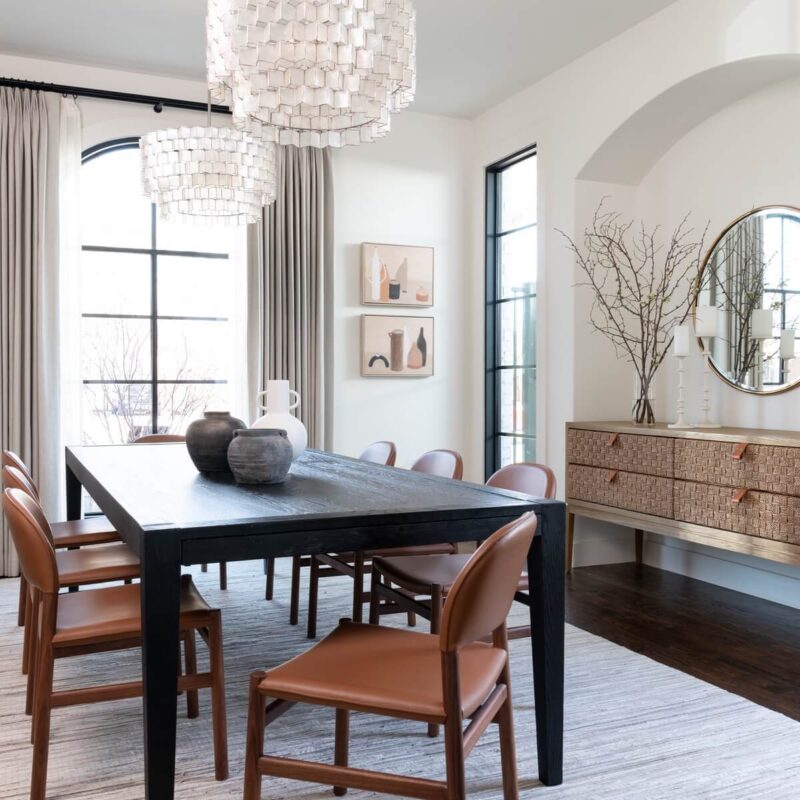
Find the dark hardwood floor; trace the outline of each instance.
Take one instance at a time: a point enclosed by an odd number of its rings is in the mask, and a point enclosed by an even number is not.
[[[571,624],[800,721],[800,611],[655,568],[630,564],[575,568],[567,580],[567,619]]]

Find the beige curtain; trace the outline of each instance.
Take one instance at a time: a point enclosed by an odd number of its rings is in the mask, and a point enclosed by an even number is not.
[[[260,413],[255,406],[255,393],[265,388],[266,379],[285,379],[302,397],[297,413],[308,429],[310,447],[327,447],[331,427],[326,425],[326,384],[330,377],[326,370],[330,336],[325,332],[330,322],[325,312],[331,288],[333,201],[330,155],[328,149],[278,147],[277,160],[277,200],[265,209],[261,223],[250,227],[249,235],[248,318],[248,364],[253,418]]]
[[[59,214],[59,188],[60,144],[64,113],[78,115],[74,100],[54,94],[0,87],[0,447],[17,452],[31,469],[41,491],[46,513],[57,516],[62,487],[61,474],[63,458],[60,416]],[[18,575],[17,559],[3,519],[0,530],[0,575]]]

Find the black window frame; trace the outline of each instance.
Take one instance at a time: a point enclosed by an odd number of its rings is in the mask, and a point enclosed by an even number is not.
[[[530,294],[521,294],[511,298],[500,298],[500,264],[499,249],[502,238],[511,233],[538,227],[538,217],[533,223],[506,230],[501,229],[500,219],[501,205],[499,194],[500,177],[504,171],[531,157],[537,158],[537,148],[535,144],[524,148],[503,159],[488,166],[485,171],[485,378],[484,470],[486,479],[501,467],[501,443],[504,438],[531,439],[536,442],[536,432],[528,434],[503,431],[500,422],[501,372],[511,369],[531,369],[535,382],[537,374],[537,359],[530,365],[502,365],[500,356],[501,338],[501,307],[512,300],[531,299],[536,300],[537,290]],[[538,191],[535,185],[531,190]]]
[[[222,260],[229,260],[229,254],[209,251],[185,251],[158,248],[157,231],[158,216],[156,203],[151,203],[150,233],[150,248],[121,247],[81,243],[81,251],[147,255],[150,259],[150,314],[127,314],[81,313],[81,319],[142,319],[150,321],[150,360],[151,370],[149,379],[109,380],[82,377],[82,385],[125,384],[150,387],[151,418],[150,433],[166,433],[169,426],[159,425],[158,387],[166,385],[225,385],[230,382],[226,379],[161,379],[158,372],[158,335],[159,321],[184,321],[229,322],[229,317],[159,315],[158,310],[158,260],[162,257],[186,257]],[[123,137],[98,144],[83,150],[81,161],[82,166],[98,157],[122,150],[139,149],[140,137]],[[147,433],[142,429],[136,435]]]

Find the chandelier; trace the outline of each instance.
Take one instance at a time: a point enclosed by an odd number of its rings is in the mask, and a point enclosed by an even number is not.
[[[231,107],[235,128],[247,131],[265,141],[300,146],[333,147],[370,142],[389,133],[392,114],[408,107],[415,95],[416,16],[412,0],[209,0],[207,23],[207,59],[209,90],[214,99]]]
[[[140,141],[143,186],[146,195],[158,206],[161,218],[186,220],[197,222],[239,225],[256,222],[260,219],[263,206],[275,200],[276,185],[274,145],[256,140],[243,131],[208,125],[157,130],[144,135]]]

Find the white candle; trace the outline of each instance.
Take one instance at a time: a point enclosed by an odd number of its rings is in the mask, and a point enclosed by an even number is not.
[[[780,342],[780,355],[781,359],[788,360],[795,358],[795,329],[785,329],[781,331]]]
[[[756,309],[751,314],[751,338],[756,339],[767,339],[773,336],[773,309]]]
[[[714,306],[698,305],[695,310],[695,327],[697,336],[703,338],[712,338],[719,335],[720,320],[718,308]]]
[[[688,325],[679,325],[674,329],[673,350],[673,354],[677,357],[685,357],[690,355],[690,329]]]

